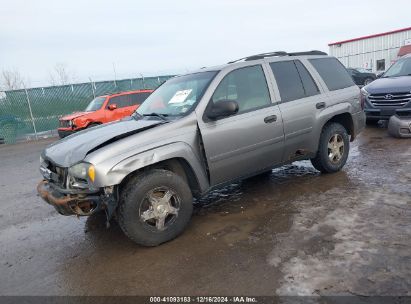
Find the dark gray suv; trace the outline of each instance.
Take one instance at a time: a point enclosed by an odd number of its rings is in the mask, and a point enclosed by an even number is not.
[[[374,123],[382,119],[387,120],[394,115],[409,117],[411,116],[411,54],[403,57],[397,61],[379,78],[366,86],[361,90],[365,105],[365,111],[367,119],[367,123]]]
[[[345,164],[349,153],[350,143],[365,126],[365,117],[359,89],[340,62],[319,51],[315,52],[292,53],[278,52],[251,56],[220,66],[208,68],[170,79],[150,95],[131,118],[81,131],[55,143],[44,150],[41,156],[40,170],[44,179],[38,186],[40,196],[64,215],[90,215],[100,210],[105,210],[108,221],[114,213],[124,233],[138,244],[153,246],[174,238],[184,230],[191,218],[193,197],[198,198],[211,190],[231,182],[258,174],[297,160],[310,159],[314,167],[324,173],[338,172]]]

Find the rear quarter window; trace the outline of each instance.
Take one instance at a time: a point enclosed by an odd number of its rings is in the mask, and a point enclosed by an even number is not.
[[[309,61],[314,67],[317,71],[327,86],[330,91],[332,91],[350,87],[355,85],[351,77],[345,68],[337,59],[333,58],[319,58],[315,59],[309,59]]]

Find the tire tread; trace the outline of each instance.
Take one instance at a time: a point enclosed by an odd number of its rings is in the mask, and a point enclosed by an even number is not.
[[[167,234],[172,236],[170,238],[166,237],[166,239],[158,241],[150,239],[147,237],[137,237],[134,233],[130,232],[129,228],[127,224],[126,213],[127,203],[130,196],[135,188],[140,186],[144,184],[144,182],[148,180],[154,176],[164,177],[165,174],[167,178],[173,179],[183,187],[187,187],[181,191],[188,191],[185,195],[191,199],[190,206],[187,205],[190,216],[186,219],[180,224],[184,227],[187,225],[190,219],[192,211],[192,198],[191,191],[187,185],[182,178],[170,171],[161,169],[151,169],[153,170],[143,171],[137,174],[130,179],[122,190],[120,195],[120,199],[117,211],[118,219],[118,223],[120,227],[126,236],[134,242],[140,245],[148,247],[152,246],[156,246],[162,243],[173,239],[181,233],[179,230],[175,234],[171,229]]]
[[[349,149],[349,139],[347,131],[344,126],[338,123],[334,122],[328,122],[323,128],[320,136],[320,140],[318,149],[317,153],[315,157],[311,159],[311,162],[315,169],[316,169],[322,173],[333,173],[339,171],[345,164],[348,157]],[[345,145],[345,149],[344,153],[343,160],[337,167],[333,166],[329,161],[328,156],[324,155],[324,150],[327,149],[328,141],[328,134],[336,133],[340,131],[344,139]]]

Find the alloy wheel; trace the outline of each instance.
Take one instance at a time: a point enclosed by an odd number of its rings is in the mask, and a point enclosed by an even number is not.
[[[139,214],[140,220],[144,223],[151,229],[158,231],[162,231],[166,229],[174,223],[178,215],[180,206],[181,200],[175,191],[167,187],[158,187],[148,192],[145,196],[143,202],[140,206]]]
[[[328,143],[328,156],[331,162],[333,163],[337,163],[342,159],[344,152],[344,142],[343,137],[339,134],[334,134],[330,139]]]

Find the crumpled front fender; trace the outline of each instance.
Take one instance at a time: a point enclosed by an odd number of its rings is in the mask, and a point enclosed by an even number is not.
[[[189,145],[183,142],[177,142],[157,147],[157,148],[145,151],[132,156],[125,159],[111,168],[104,176],[100,176],[99,182],[103,185],[96,185],[99,186],[108,186],[120,184],[125,177],[131,173],[142,168],[167,160],[178,158],[183,159],[189,164],[196,177],[199,186],[202,191],[205,191],[209,186],[205,170],[200,160],[196,155],[196,154]]]

